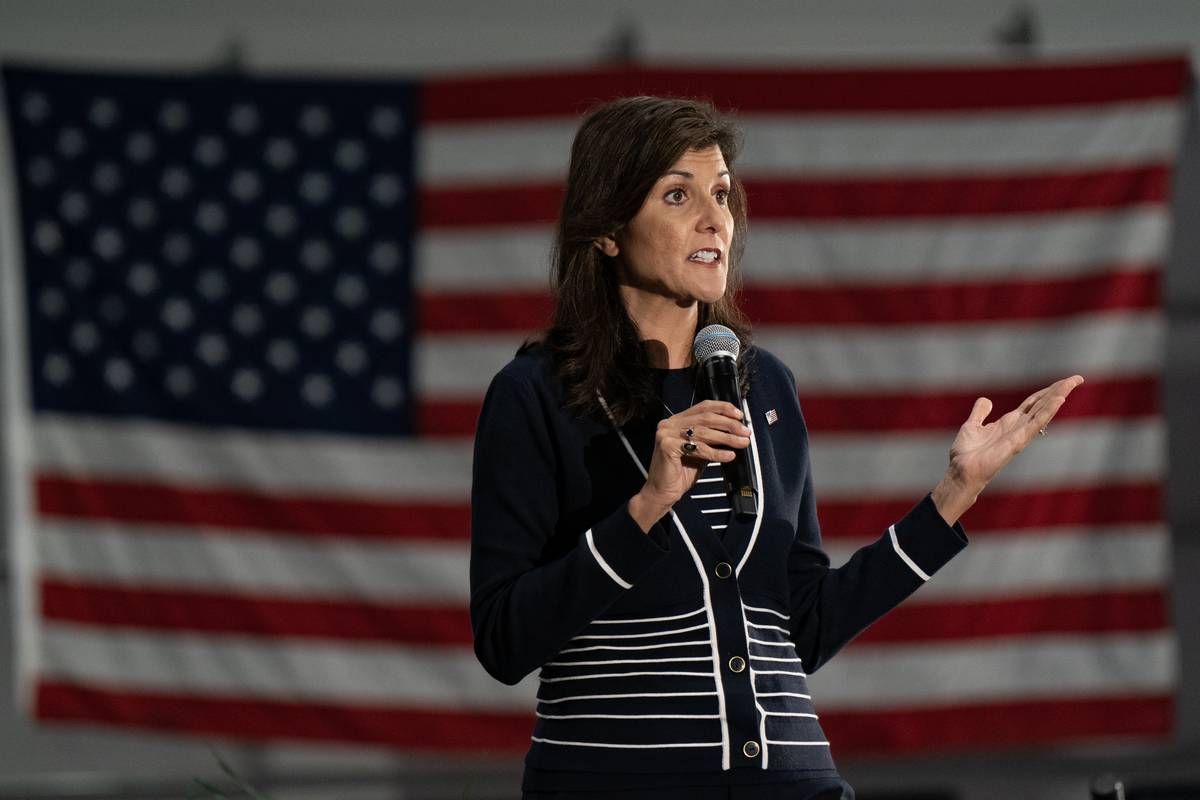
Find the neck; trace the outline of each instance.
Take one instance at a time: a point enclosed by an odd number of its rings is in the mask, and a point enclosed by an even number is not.
[[[627,311],[638,330],[651,367],[663,369],[674,369],[689,366],[693,360],[692,350],[698,318],[699,306],[696,302],[683,306],[668,298],[642,293],[623,285],[620,289]]]

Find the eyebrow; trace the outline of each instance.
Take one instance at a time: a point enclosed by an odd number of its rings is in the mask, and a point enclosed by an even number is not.
[[[663,178],[669,175],[677,175],[685,178],[691,180],[695,178],[694,174],[686,171],[670,170],[663,174]],[[718,173],[718,177],[726,177],[730,174],[728,170],[725,170]]]

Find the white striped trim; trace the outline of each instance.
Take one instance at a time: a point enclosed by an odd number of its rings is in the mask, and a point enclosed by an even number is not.
[[[792,741],[768,740],[768,744],[775,745],[800,746],[823,746],[828,747],[829,743],[825,741]]]
[[[697,483],[708,482],[719,482],[724,480],[721,476],[716,478],[701,478],[696,481]]]
[[[538,699],[539,704],[550,704],[588,700],[628,699],[643,698],[676,697],[693,697],[716,696],[717,692],[664,692],[597,694],[571,696],[553,699]]]
[[[794,647],[793,642],[770,642],[749,637],[748,636],[748,641],[760,644],[761,645],[779,647]]]
[[[703,612],[705,609],[701,607],[691,612],[677,615],[650,618],[630,619],[595,619],[592,624],[629,624],[653,622],[670,621],[687,618]]]
[[[778,662],[801,663],[800,658],[786,658],[770,657],[751,655],[750,658],[754,660],[761,660]]]
[[[804,718],[819,719],[818,715],[814,713],[796,712],[783,712],[768,711],[764,712],[767,716],[792,717],[799,717]]]
[[[702,509],[701,512],[703,514],[709,514],[724,513],[728,512],[732,510],[731,508],[720,508],[718,509]]]
[[[742,400],[743,422],[750,430],[750,450],[754,460],[758,497],[758,512],[755,516],[752,532],[746,549],[735,570],[735,576],[740,576],[740,572],[753,551],[756,543],[764,513],[766,501],[764,488],[762,480],[762,472],[757,445],[757,439],[754,429],[754,423],[746,398]],[[766,758],[764,754],[764,763]]]
[[[755,675],[790,675],[800,677],[807,677],[806,673],[802,671],[801,672],[797,672],[782,670],[756,670]]]
[[[548,662],[545,666],[565,667],[570,666],[590,666],[614,664],[668,663],[673,662],[692,662],[696,661],[707,662],[711,660],[709,656],[694,658],[681,657],[676,658],[619,659],[594,661],[560,661]]]
[[[707,467],[720,466],[722,462],[708,462]]]
[[[695,626],[671,630],[632,634],[587,635],[578,635],[570,641],[590,639],[622,639],[645,638],[657,636],[667,636],[700,629],[707,627],[706,622]]]
[[[690,555],[702,585],[709,632],[713,669],[712,677],[718,700],[718,710],[721,726],[722,771],[731,769],[730,755],[730,736],[723,685],[720,678],[720,662],[716,626],[707,573],[691,539],[673,507],[669,513]],[[597,389],[597,395],[605,412],[634,463],[644,478],[648,476],[647,469],[641,462],[624,432],[618,425],[601,393]]]
[[[640,749],[675,748],[695,748],[724,746],[724,742],[702,743],[674,743],[640,744],[605,743],[595,742],[582,742],[546,739],[538,737],[531,737],[532,741],[540,743],[567,746],[594,747],[599,748]]]
[[[728,526],[727,524],[724,524],[720,525],[712,525],[712,529],[715,530],[722,530],[727,528]]]
[[[903,550],[899,544],[894,525],[890,525],[888,530],[892,545],[895,551],[904,562],[911,568],[914,573],[924,581],[928,581],[931,577],[923,571]]]
[[[561,720],[568,719],[719,719],[719,715],[713,714],[585,714],[557,715],[548,715],[540,712],[536,712],[537,717],[545,719],[557,719]]]
[[[579,648],[563,649],[559,654],[602,650],[620,650],[624,651],[641,650],[650,650],[663,648],[689,646],[710,645],[710,641],[707,639],[703,640],[647,645],[628,645],[624,646],[614,645],[598,645]]]
[[[713,673],[709,672],[656,671],[646,671],[644,672],[602,673],[552,678],[538,678],[544,683],[552,683],[581,680],[606,679],[645,676],[675,676],[698,677],[713,677]]]
[[[790,632],[778,626],[772,625],[765,625],[748,622],[746,623],[751,627],[774,630],[778,631],[786,635],[790,635]]]
[[[771,692],[769,693],[757,693],[757,697],[793,697],[802,699],[811,700],[811,695],[809,694],[786,692]]]
[[[786,621],[790,621],[790,617],[787,615],[772,609],[744,605],[745,609],[759,612],[772,614]]]
[[[726,496],[725,492],[717,492],[719,493],[701,494],[692,494],[691,497],[696,500],[703,499],[717,498]],[[722,480],[720,479],[712,479],[715,480]]]
[[[593,538],[592,529],[588,529],[585,534],[586,541],[597,562],[608,575],[620,586],[625,589],[632,589],[632,584],[622,579],[616,572],[600,554],[595,546]]]

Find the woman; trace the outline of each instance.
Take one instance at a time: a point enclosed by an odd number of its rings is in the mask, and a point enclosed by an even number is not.
[[[735,127],[706,102],[636,96],[601,105],[584,120],[574,142],[555,251],[557,302],[554,323],[540,342],[526,344],[491,382],[477,428],[472,495],[471,610],[477,656],[491,675],[512,685],[540,666],[537,718],[524,776],[525,797],[662,797],[676,790],[689,797],[852,797],[831,758],[804,679],[863,629],[907,596],[967,543],[958,519],[998,470],[1044,428],[1081,378],[1074,375],[1032,395],[1019,408],[985,426],[992,404],[981,397],[952,443],[946,476],[906,515],[836,570],[821,549],[806,432],[792,372],[772,354],[751,344],[749,327],[733,305],[747,230],[744,192],[732,171],[738,144]],[[704,398],[691,352],[697,331],[713,322],[732,328],[744,346],[739,368],[742,406]],[[734,515],[722,489],[721,468],[741,449],[756,466],[758,514]]]

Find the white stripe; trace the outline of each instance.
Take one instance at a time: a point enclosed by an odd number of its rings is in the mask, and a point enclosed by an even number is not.
[[[633,624],[664,621],[669,621],[682,619],[702,613],[706,610],[702,607],[691,612],[670,616],[635,619],[596,619],[591,624]]]
[[[851,646],[826,668],[809,677],[810,687],[827,716],[832,709],[877,710],[888,705],[933,706],[956,702],[1022,700],[1115,694],[1158,693],[1172,690],[1177,684],[1177,656],[1174,635],[1168,631],[1149,634],[1031,637],[1024,639],[982,640],[955,644],[926,643],[900,646]]]
[[[754,462],[756,487],[758,494],[759,509],[756,515],[748,544],[735,569],[735,576],[740,576],[741,571],[752,553],[756,544],[765,510],[767,500],[765,494],[755,426],[747,399],[743,397],[741,405],[743,419],[750,431],[749,449]],[[742,615],[745,622],[745,609],[743,605]],[[767,758],[764,753],[764,769]]]
[[[1165,421],[1157,417],[1129,421],[1079,418],[1053,422],[1048,436],[1035,438],[989,485],[989,489],[1048,489],[1057,486],[1074,486],[1111,481],[1159,481],[1164,473]],[[811,455],[814,475],[818,476],[823,499],[835,497],[854,498],[873,495],[921,497],[946,469],[948,447],[953,437],[951,432],[855,435],[825,434],[812,436]],[[970,409],[963,409],[963,420]]]
[[[702,585],[706,614],[708,625],[713,668],[712,676],[718,700],[718,712],[721,724],[722,770],[730,769],[729,729],[723,684],[719,676],[721,669],[716,625],[707,573],[692,540],[675,511],[671,509],[670,515],[681,538],[688,550]],[[641,462],[624,432],[617,424],[603,396],[597,391],[598,399],[610,421],[619,436],[626,451],[643,477],[647,476],[647,468]]]
[[[1043,279],[1109,272],[1113,264],[1160,266],[1169,241],[1170,213],[1166,204],[1148,204],[1131,208],[941,219],[910,219],[894,221],[755,221],[745,257],[747,286],[802,283],[834,285],[920,283],[941,281]],[[550,290],[549,257],[552,230],[548,225],[477,230],[449,229],[420,232],[416,240],[418,271],[414,278],[420,291]]]
[[[716,696],[717,692],[658,692],[580,695],[551,699],[538,699],[539,704],[550,704],[589,700],[650,698],[673,697],[687,697]]]
[[[622,651],[645,650],[649,650],[674,647],[694,646],[701,645],[710,645],[708,638],[704,640],[647,645],[629,646],[603,645],[566,649],[560,651],[560,654],[592,651],[601,650],[618,650]]]
[[[902,390],[986,386],[998,388],[1057,378],[1077,372],[1091,377],[1142,375],[1161,367],[1165,328],[1164,317],[1157,311],[1090,314],[1055,320],[924,325],[879,328],[846,326],[801,328],[759,325],[755,330],[757,342],[794,369],[801,392]],[[414,344],[414,357],[421,378],[417,384],[424,396],[443,399],[482,397],[491,379],[509,360],[527,333],[442,334],[419,337]],[[946,421],[949,430],[962,420]]]
[[[557,661],[549,662],[544,666],[563,667],[586,666],[603,666],[613,664],[635,664],[681,662],[706,662],[711,661],[709,656],[694,658],[689,657],[669,658],[621,659],[590,661]]]
[[[594,543],[592,529],[588,529],[585,533],[585,537],[589,548],[594,557],[606,574],[615,582],[624,589],[632,589],[632,584],[622,579],[601,555],[598,551]]]
[[[707,622],[690,627],[645,633],[631,634],[578,635],[573,637],[571,641],[600,639],[606,640],[645,638],[652,637],[673,635],[685,632],[697,630],[708,627]]]
[[[711,747],[723,746],[723,742],[703,743],[667,743],[645,744],[626,744],[554,740],[535,737],[530,737],[533,741],[541,743],[570,746],[605,748],[632,749],[690,748]]]
[[[748,641],[766,646],[781,647],[794,647],[794,644],[790,642],[770,642],[750,637],[749,636]]]
[[[794,717],[818,719],[818,715],[812,713],[796,712],[782,712],[769,711],[764,712],[767,716]]]
[[[422,502],[466,498],[470,492],[471,441],[431,442],[418,439],[401,440],[327,434],[248,432],[230,428],[193,427],[146,420],[115,420],[110,418],[41,414],[34,426],[36,465],[44,470],[118,478],[146,478],[195,486],[225,487],[326,496],[342,492],[358,498],[399,502],[408,499]]]
[[[760,675],[789,675],[801,677],[807,677],[806,673],[802,671],[801,672],[797,672],[781,670],[755,670],[754,674],[757,676]]]
[[[1123,102],[1082,109],[1064,108],[932,113],[907,117],[884,113],[746,113],[740,117],[746,145],[738,167],[742,177],[785,173],[853,175],[902,172],[906,174],[955,171],[1030,170],[1050,167],[1123,164],[1170,159],[1177,149],[1181,111],[1178,101],[1155,99]],[[422,179],[430,185],[481,184],[490,185],[516,181],[559,181],[564,175],[577,120],[573,117],[526,121],[491,121],[486,125],[439,123],[428,125],[417,150]]]
[[[553,683],[583,680],[592,680],[646,676],[651,677],[676,676],[691,677],[713,677],[713,673],[709,672],[663,671],[659,672],[634,672],[612,673],[602,673],[583,675],[566,676],[551,678],[542,677],[538,679],[544,683]]]
[[[791,697],[811,700],[811,695],[807,694],[788,692],[758,692],[756,697]]]
[[[713,530],[722,530],[728,528],[728,524],[716,525],[715,524],[711,526]]]
[[[750,655],[751,660],[778,662],[793,663],[798,664],[802,663],[800,658],[794,657],[771,657],[752,655]]]
[[[763,629],[768,629],[775,630],[784,634],[785,635],[790,635],[790,632],[778,626],[772,625],[766,625],[747,622],[748,626]]]
[[[692,499],[697,500],[724,497],[727,495],[723,492],[717,492],[719,493],[704,494],[700,495],[694,494],[691,495]],[[711,479],[712,480],[722,480],[721,478]]]
[[[723,478],[720,477],[716,478],[702,478],[697,480],[697,483],[704,482],[719,482],[723,480]],[[724,493],[719,493],[716,495],[711,496],[719,496]]]
[[[725,513],[731,511],[731,508],[723,508],[721,509],[702,509],[700,513],[704,514]]]
[[[209,528],[46,518],[40,524],[36,542],[43,569],[48,575],[133,586],[215,590],[228,589],[248,594],[302,597],[309,599],[353,598],[387,602],[455,603],[465,606],[469,598],[469,545],[463,541],[378,541],[343,538],[292,536]]]
[[[768,740],[768,744],[775,745],[800,746],[829,746],[829,742],[819,741],[790,741]]]
[[[713,714],[669,714],[665,715],[657,714],[582,714],[560,715],[548,715],[536,711],[536,716],[546,719],[665,719],[719,719],[719,715]]]
[[[49,621],[43,622],[40,660],[45,679],[76,681],[132,691],[160,691],[308,701],[408,705],[432,709],[469,708],[527,711],[535,701],[536,678],[531,675],[513,687],[500,684],[486,674],[469,648],[418,646],[266,637],[150,631]]]
[[[906,565],[919,577],[924,581],[928,581],[931,577],[923,571],[907,554],[900,546],[895,531],[894,525],[889,526],[888,531],[893,549]]]
[[[1170,576],[1170,539],[1166,524],[1054,528],[972,533],[969,553],[948,563],[938,571],[937,578],[926,585],[905,603],[933,602],[956,598],[997,598],[1042,592],[1107,591],[1148,588],[1164,588]],[[826,549],[836,566],[846,562],[856,549],[873,541],[832,539]],[[970,516],[964,519],[970,528]]]
[[[771,614],[780,618],[786,621],[790,621],[790,616],[773,609],[752,606],[743,604],[744,609],[758,612]]]
[[[3,443],[2,486],[3,523],[6,529],[10,599],[13,617],[13,656],[15,707],[27,719],[33,719],[40,631],[40,595],[37,589],[36,536],[31,512],[34,504],[27,466],[33,462],[37,450],[31,440],[27,411],[32,405],[28,379],[30,368],[26,338],[25,287],[21,246],[22,237],[14,165],[18,164],[9,131],[7,114],[0,112],[0,316],[5,322],[0,334],[0,439]],[[0,108],[7,108],[4,85],[0,80]]]

